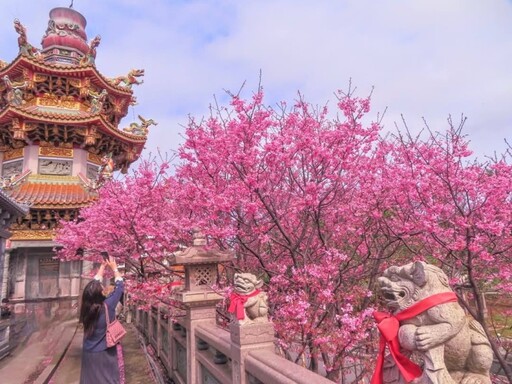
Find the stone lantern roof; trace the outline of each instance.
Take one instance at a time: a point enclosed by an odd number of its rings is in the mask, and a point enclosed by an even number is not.
[[[218,267],[220,263],[232,261],[233,257],[233,253],[207,247],[205,235],[197,229],[194,233],[193,245],[183,251],[175,252],[169,259],[170,264],[176,266],[183,266],[185,270],[185,283],[182,289],[176,290],[174,294],[175,299],[189,306],[200,306],[209,305],[208,303],[221,301],[223,297],[213,290],[213,288],[217,281]]]
[[[206,264],[217,264],[224,262],[231,261],[233,257],[232,253],[211,248],[206,246],[206,239],[202,231],[196,230],[193,235],[193,245],[184,250],[173,253],[169,259],[170,265],[177,265]]]

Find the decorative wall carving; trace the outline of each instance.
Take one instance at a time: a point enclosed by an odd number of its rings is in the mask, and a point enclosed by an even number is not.
[[[72,167],[73,161],[54,159],[39,159],[39,169],[38,173],[46,175],[72,175]]]
[[[51,240],[54,238],[55,234],[53,230],[11,230],[12,235],[10,239],[11,241],[20,240]]]
[[[69,148],[54,147],[46,146],[40,146],[39,149],[39,156],[46,157],[73,158],[74,153],[73,149]]]
[[[57,210],[53,209],[31,209],[29,213],[23,217],[17,217],[16,222],[11,225],[11,232],[15,230],[17,231],[42,230],[51,230],[55,228],[58,220],[59,219],[68,221],[73,220],[78,216],[78,209],[61,209]],[[60,175],[55,177],[61,177]]]
[[[86,177],[91,180],[96,180],[98,175],[98,166],[96,165],[91,164],[87,164]]]
[[[4,162],[7,161],[14,159],[21,158],[24,156],[24,152],[23,148],[18,148],[8,151],[6,151],[3,156],[3,160]]]
[[[88,152],[87,157],[87,161],[90,162],[100,165],[102,164],[102,157],[96,154],[95,154]]]
[[[45,95],[36,99],[36,105],[54,107],[64,108],[76,110],[80,110],[80,103],[76,101],[73,96],[63,96],[59,97],[54,94],[45,94]]]
[[[7,163],[3,163],[2,168],[2,178],[11,177],[15,175],[21,174],[23,169],[23,160],[16,160],[18,161],[14,161]]]

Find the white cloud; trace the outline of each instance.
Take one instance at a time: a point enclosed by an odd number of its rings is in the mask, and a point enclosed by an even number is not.
[[[134,90],[139,102],[125,119],[124,125],[134,120],[137,114],[160,121],[151,131],[146,150],[155,152],[157,146],[175,148],[188,114],[205,115],[214,94],[222,96],[224,89],[237,90],[245,80],[247,96],[256,88],[260,69],[263,74],[263,85],[270,102],[294,99],[299,89],[311,102],[322,104],[333,97],[333,90],[347,87],[350,78],[364,96],[375,86],[373,101],[376,112],[388,107],[385,123],[390,129],[402,113],[414,130],[422,127],[421,117],[425,116],[432,128],[443,130],[449,113],[457,117],[463,112],[469,117],[466,130],[472,142],[472,149],[480,156],[505,149],[503,139],[510,136],[512,125],[510,102],[512,98],[512,80],[509,67],[512,60],[512,2],[504,0],[454,0],[380,1],[360,0],[332,1],[278,0],[242,1],[163,1],[112,0],[94,1],[75,0],[74,7],[86,17],[89,39],[99,33],[102,37],[96,62],[99,70],[111,77],[126,73],[132,68],[146,68],[145,83]],[[69,5],[56,0],[3,0],[0,16],[0,59],[11,61],[17,54],[17,36],[12,26],[13,19],[18,17],[27,28],[30,41],[37,46],[47,26],[49,9]]]

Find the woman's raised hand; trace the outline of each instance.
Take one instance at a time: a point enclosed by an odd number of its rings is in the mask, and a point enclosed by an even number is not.
[[[106,261],[107,265],[114,271],[118,270],[117,269],[117,264],[115,258],[109,255],[108,259]]]

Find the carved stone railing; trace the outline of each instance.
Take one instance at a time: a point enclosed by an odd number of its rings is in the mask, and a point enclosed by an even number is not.
[[[258,384],[262,383],[283,384],[327,384],[332,382],[325,378],[276,354],[271,323],[246,325],[231,324],[229,331],[216,325],[214,319],[194,326],[194,338],[190,337],[191,331],[185,318],[175,322],[167,316],[168,310],[164,305],[149,312],[134,309],[135,313],[133,318],[137,327],[154,349],[168,374],[176,383],[203,384]],[[193,382],[188,380],[190,364],[195,367]]]
[[[167,307],[162,305],[147,312],[132,308],[135,324],[155,350],[171,379],[177,384],[258,384],[262,383],[283,384],[327,384],[331,381],[287,360],[276,354],[273,323],[266,321],[231,321],[229,331],[216,325],[216,307],[222,297],[211,289],[211,284],[215,281],[219,263],[231,260],[231,256],[224,252],[217,252],[206,248],[204,239],[199,232],[195,237],[193,246],[180,253],[174,254],[170,260],[171,264],[184,266],[185,276],[183,288],[176,291],[173,297],[185,309],[184,315],[173,319]]]
[[[10,351],[11,346],[10,343],[10,333],[11,329],[10,320],[3,320],[3,322],[0,318],[0,360],[6,356]]]

